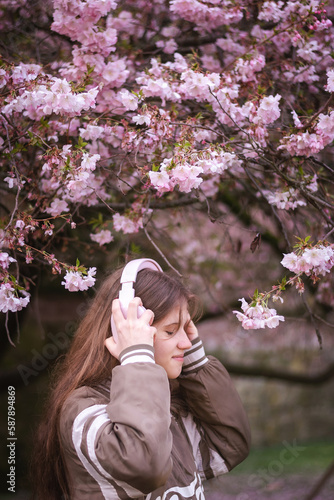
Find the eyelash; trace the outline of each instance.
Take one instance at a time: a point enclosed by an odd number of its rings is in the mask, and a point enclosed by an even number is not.
[[[165,332],[169,335],[172,335],[176,332],[172,331],[167,331]]]

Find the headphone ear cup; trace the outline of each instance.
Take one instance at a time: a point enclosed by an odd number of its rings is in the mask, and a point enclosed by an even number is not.
[[[143,306],[138,306],[138,318],[142,316],[142,315],[146,310],[147,309]]]
[[[157,271],[163,272],[161,267],[155,260],[142,258],[131,261],[124,267],[121,277],[120,282],[122,286],[119,292],[119,297],[121,309],[125,318],[127,317],[127,310],[129,302],[135,297],[135,291],[132,285],[136,282],[137,273],[142,269],[148,268]],[[113,318],[111,314],[111,331],[115,342],[117,342],[118,338],[117,330]],[[143,306],[138,306],[138,318],[147,310]]]
[[[113,315],[111,315],[111,332],[114,340],[117,344],[118,338],[118,334],[115,323],[113,317]]]

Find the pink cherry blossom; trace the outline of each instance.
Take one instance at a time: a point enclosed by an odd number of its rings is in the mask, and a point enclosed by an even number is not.
[[[209,75],[203,75],[203,74],[189,69],[183,73],[182,72],[181,78],[184,82],[180,87],[180,92],[186,97],[196,98],[201,100],[210,99],[210,91],[212,91],[218,86],[220,82],[220,78],[218,74],[212,73]]]
[[[330,113],[326,115],[322,113],[320,113],[316,127],[317,134],[321,134],[321,135],[324,139],[324,145],[330,143],[334,138],[334,111],[331,111]]]
[[[13,262],[18,262],[6,252],[0,252],[0,267],[2,267],[4,269],[8,269],[9,265]]]
[[[293,134],[288,136],[281,140],[281,144],[277,149],[286,149],[291,155],[304,156],[308,157],[317,153],[323,149],[325,145],[324,138],[322,135],[313,133],[307,131],[303,133]]]
[[[166,170],[161,168],[160,171],[150,171],[149,174],[151,184],[156,188],[159,193],[162,193],[167,192],[172,190],[174,186],[174,184],[171,180],[169,175],[166,171]]]
[[[185,163],[177,166],[171,171],[172,181],[179,185],[179,191],[188,193],[193,189],[197,189],[203,180],[199,175],[203,172],[203,168],[195,165],[190,165]]]
[[[189,21],[195,23],[200,26],[204,26],[210,30],[224,24],[228,25],[240,21],[243,15],[241,7],[236,4],[234,4],[228,0],[223,0],[220,2],[201,2],[198,0],[171,0],[170,5],[171,11]]]
[[[100,126],[89,124],[88,124],[86,128],[80,128],[79,131],[82,138],[88,140],[96,140],[101,137],[104,131],[104,128]]]
[[[325,276],[325,274],[329,272],[334,265],[334,251],[332,246],[327,246],[319,245],[311,248],[307,248],[299,255],[293,252],[288,254],[283,254],[284,258],[282,259],[281,264],[288,269],[296,274],[303,273],[307,275]]]
[[[303,126],[297,114],[293,109],[291,112],[293,119],[295,127],[300,128],[304,127]]]
[[[22,229],[25,227],[25,224],[23,220],[18,219],[15,224],[15,228]]]
[[[113,215],[113,221],[114,227],[116,231],[121,231],[125,234],[129,234],[138,232],[140,228],[144,227],[143,226],[142,220],[141,216],[140,218],[136,220],[132,220],[128,217],[117,213]]]
[[[325,86],[326,90],[330,92],[334,92],[334,69],[329,69],[327,72],[327,85]]]
[[[21,63],[13,69],[11,77],[12,79],[14,84],[21,83],[27,81],[32,81],[36,79],[38,75],[43,73],[42,67],[40,65],[36,64],[27,64]]]
[[[277,190],[274,193],[268,190],[263,190],[263,194],[265,195],[267,199],[270,204],[275,206],[280,209],[288,210],[290,209],[294,210],[299,206],[306,206],[306,202],[302,199],[298,199],[298,192],[294,188],[290,188],[282,191]]]
[[[120,242],[147,225],[144,237],[151,233],[153,242],[162,227],[179,257],[179,266],[200,280],[206,261],[218,262],[209,291],[219,303],[226,288],[239,297],[242,278],[255,279],[261,275],[261,263],[274,256],[263,244],[253,256],[244,251],[247,237],[259,224],[264,231],[273,231],[283,244],[297,234],[302,238],[306,227],[319,242],[311,246],[307,239],[281,261],[293,272],[291,283],[303,289],[302,274],[309,276],[315,283],[333,270],[333,257],[331,156],[334,137],[334,113],[329,94],[334,92],[334,30],[329,17],[334,13],[329,1],[326,6],[319,0],[272,1],[196,0],[149,1],[145,0],[53,0],[53,24],[48,31],[50,9],[28,9],[24,0],[8,0],[1,12],[0,23],[4,33],[11,33],[12,41],[21,36],[17,29],[17,19],[30,20],[26,43],[18,43],[15,59],[5,57],[0,68],[1,116],[2,189],[7,199],[0,239],[1,284],[5,284],[14,309],[17,300],[27,301],[19,289],[27,283],[24,262],[39,265],[41,248],[50,250],[49,256],[43,255],[55,274],[68,269],[63,284],[72,290],[87,286],[84,267],[71,267],[57,260],[52,252],[66,261],[65,248],[75,249],[77,239],[68,240],[68,229],[103,218],[104,223],[94,230],[91,239],[101,245],[111,243],[114,229]],[[260,294],[249,304],[243,302],[238,317],[246,328],[275,327],[282,320],[268,305],[268,295]],[[238,269],[233,252],[241,243],[247,274]],[[9,255],[18,256],[15,269],[20,285],[8,273],[9,266],[15,263]],[[252,221],[252,227],[245,228],[241,215],[246,206]],[[196,223],[208,215],[203,238]],[[55,249],[54,231],[67,243]],[[189,223],[181,224],[188,214],[196,214]],[[277,285],[272,293],[279,297],[282,291]],[[124,212],[114,213],[115,207],[123,207]],[[88,234],[78,231],[78,239]],[[220,221],[212,228],[211,219]],[[180,236],[175,220],[180,221]],[[151,213],[149,206],[160,208]],[[215,308],[210,299],[207,307]]]
[[[128,110],[136,110],[138,107],[138,98],[127,90],[125,89],[124,89],[119,92],[118,96],[120,99],[124,107]]]
[[[17,178],[13,177],[9,176],[11,177],[6,177],[5,176],[4,181],[8,183],[8,187],[11,189],[19,185]]]
[[[94,285],[96,280],[94,277],[96,273],[96,268],[94,267],[88,269],[87,276],[78,271],[67,271],[61,284],[65,286],[66,289],[72,292],[79,291],[84,291]]]
[[[4,69],[0,69],[0,88],[4,87],[7,83],[8,79],[8,76],[5,70]]]
[[[163,49],[163,52],[167,54],[172,54],[176,52],[178,48],[178,46],[175,40],[174,39],[171,39],[167,40],[158,40],[160,41],[156,42],[156,46]]]
[[[97,233],[93,234],[90,235],[91,239],[96,242],[99,243],[100,246],[110,243],[114,239],[110,231],[111,230],[102,230]]]
[[[243,312],[237,311],[233,311],[237,318],[242,324],[242,326],[245,330],[251,329],[276,328],[280,322],[285,320],[283,316],[277,315],[276,309],[269,308],[264,304],[257,303],[253,305],[248,304],[244,298],[238,300],[241,301],[241,308]]]
[[[280,115],[279,102],[282,97],[278,94],[273,96],[264,97],[261,101],[255,116],[250,120],[257,124],[261,124],[266,125],[271,123],[278,119]]]
[[[96,163],[100,160],[100,156],[99,154],[95,154],[91,155],[88,153],[84,153],[82,157],[80,168],[81,169],[85,171],[94,171],[96,167]]]
[[[102,78],[104,82],[114,87],[119,87],[123,85],[129,76],[130,72],[127,68],[127,62],[125,58],[117,59],[113,61],[109,61],[105,66],[102,72]]]
[[[23,297],[19,297],[18,293],[12,285],[13,284],[9,283],[2,283],[0,286],[0,312],[6,313],[9,311],[14,312],[22,310],[22,308],[27,306],[30,300],[30,294],[24,290],[20,291]]]
[[[151,121],[151,120],[150,116],[143,114],[142,115],[138,114],[133,117],[132,120],[134,122],[138,125],[150,125]]]
[[[279,21],[284,17],[284,12],[282,11],[282,7],[284,7],[284,3],[281,1],[276,2],[272,1],[265,1],[262,6],[260,12],[258,16],[258,19],[268,21],[278,22]]]
[[[235,77],[238,82],[244,82],[257,81],[256,73],[260,72],[264,67],[266,62],[264,55],[255,53],[253,56],[253,58],[245,60],[241,58],[238,59],[235,65],[234,71],[235,73]]]
[[[52,216],[56,216],[62,213],[63,212],[68,212],[69,208],[67,202],[58,198],[57,198],[52,201],[52,202],[49,207],[46,208],[46,212],[51,214]]]

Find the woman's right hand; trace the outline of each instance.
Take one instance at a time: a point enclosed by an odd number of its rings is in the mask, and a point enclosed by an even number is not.
[[[136,297],[130,301],[127,313],[127,318],[125,318],[121,309],[119,299],[114,299],[112,305],[112,313],[118,336],[116,344],[112,336],[105,340],[105,345],[111,354],[118,359],[121,352],[128,347],[140,344],[147,344],[153,346],[154,341],[154,337],[157,331],[155,327],[151,326],[154,319],[154,313],[147,309],[138,319],[138,307],[143,305],[140,297]]]

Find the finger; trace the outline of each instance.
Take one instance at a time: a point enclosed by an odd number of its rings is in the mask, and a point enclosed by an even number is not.
[[[148,309],[147,308],[141,316],[141,317],[144,321],[144,322],[150,325],[152,325],[152,324],[154,320],[154,314],[152,310]]]
[[[157,336],[157,329],[154,327],[150,327],[153,329],[152,332],[153,346],[154,346]]]
[[[188,336],[189,339],[192,340],[199,336],[198,330],[193,321],[191,320],[187,326],[186,328],[186,332]]]
[[[136,297],[130,301],[129,304],[127,312],[127,317],[130,319],[137,319],[138,315],[138,307],[141,306],[142,306],[142,300],[138,297]]]

